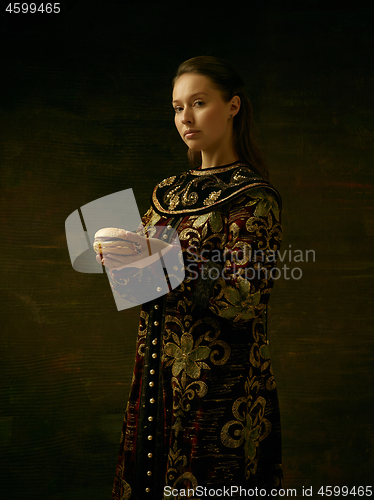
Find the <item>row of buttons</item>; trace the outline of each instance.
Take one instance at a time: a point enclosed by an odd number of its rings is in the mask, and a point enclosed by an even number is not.
[[[154,368],[150,368],[149,375],[153,377],[156,373],[156,370]],[[150,414],[147,418],[149,422],[154,422],[154,416]],[[155,387],[155,382],[152,380],[150,380],[148,385],[152,388]],[[155,405],[155,398],[151,397],[149,400],[150,405]],[[152,359],[157,359],[158,355],[156,351],[151,354]],[[152,346],[157,346],[158,342],[156,337],[152,341]],[[153,441],[154,436],[151,433],[147,438],[149,442]],[[148,451],[147,456],[151,460],[153,457],[153,453]],[[155,320],[152,324],[156,327],[160,326],[159,325],[159,321]],[[148,477],[152,476],[152,471],[148,469],[146,473]],[[150,493],[151,489],[148,485],[145,489],[145,493]],[[155,303],[154,308],[156,311],[159,309],[159,305]]]
[[[166,240],[166,238],[167,240],[169,236],[166,232],[162,237],[162,239]],[[167,225],[167,230],[169,230],[169,232],[172,228],[172,226],[171,225]]]
[[[150,368],[149,375],[153,376],[157,374],[154,368]],[[157,359],[158,355],[156,351],[151,354],[152,359]],[[156,387],[155,386],[155,381],[151,380],[148,385],[152,388]],[[155,400],[152,396],[149,400],[150,405],[155,405]],[[149,414],[148,419],[149,423],[154,421],[154,416]],[[153,441],[154,437],[151,433],[147,438],[150,443]],[[152,346],[157,346],[157,338],[152,339]],[[153,453],[148,451],[147,456],[151,460],[153,457]],[[159,321],[155,320],[152,324],[156,327],[160,326],[159,325]],[[148,477],[152,476],[152,471],[148,469],[146,473]],[[148,485],[145,489],[145,493],[150,493],[151,489]],[[169,236],[166,232],[162,237],[162,239],[167,240]],[[159,305],[155,303],[154,308],[156,311],[159,310]],[[167,229],[169,232],[172,228],[171,225],[167,225]],[[162,291],[162,287],[157,287],[157,291],[160,292]]]

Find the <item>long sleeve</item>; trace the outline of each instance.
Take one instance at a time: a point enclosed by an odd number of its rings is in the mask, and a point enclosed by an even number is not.
[[[280,210],[274,195],[268,190],[258,188],[251,190],[232,204],[228,211],[222,243],[222,253],[220,258],[214,258],[214,252],[211,252],[211,259],[200,262],[200,277],[195,294],[201,299],[205,293],[209,293],[208,308],[217,315],[238,324],[248,321],[261,315],[268,301],[273,284],[279,273],[275,269],[282,236],[282,228],[280,222]],[[210,222],[214,229],[219,230],[223,224],[222,215],[215,212],[215,220]]]

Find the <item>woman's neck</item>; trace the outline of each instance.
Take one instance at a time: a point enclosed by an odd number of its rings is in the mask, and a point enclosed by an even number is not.
[[[217,152],[212,155],[206,154],[203,150],[202,155],[202,163],[201,168],[204,169],[212,167],[217,167],[234,163],[239,160],[238,156],[233,152],[222,154]]]

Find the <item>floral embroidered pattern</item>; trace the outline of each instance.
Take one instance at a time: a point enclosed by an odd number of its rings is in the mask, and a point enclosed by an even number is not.
[[[282,239],[282,229],[279,223],[273,224],[272,216],[269,212],[266,218],[254,217],[249,218],[246,223],[246,229],[250,232],[255,233],[256,237],[259,238],[258,248],[264,252],[269,250],[276,251],[279,247],[280,243]]]
[[[236,400],[232,407],[232,412],[235,419],[228,422],[224,425],[221,431],[221,440],[224,445],[229,448],[238,448],[244,444],[245,459],[246,465],[246,477],[249,478],[251,474],[256,473],[258,459],[256,459],[257,449],[261,441],[265,439],[271,432],[272,426],[269,420],[265,418],[266,398],[255,394],[259,391],[260,385],[259,380],[254,374],[251,368],[245,386],[247,393],[247,397],[241,397]]]
[[[201,361],[209,356],[211,349],[206,346],[200,346],[193,349],[193,339],[192,335],[188,333],[183,333],[180,342],[177,336],[175,339],[178,345],[170,343],[165,345],[165,353],[173,358],[172,365],[172,372],[174,377],[177,377],[182,370],[185,370],[186,374],[192,378],[196,379],[200,376],[201,368],[209,369],[209,366],[205,363]]]
[[[277,221],[280,221],[279,207],[277,202],[273,195],[266,191],[259,188],[255,188],[250,191],[249,196],[254,199],[246,204],[246,206],[256,205],[254,213],[254,216],[259,217],[268,215],[268,214],[271,209],[274,214]]]
[[[174,489],[181,490],[179,489],[186,488],[195,489],[198,485],[197,479],[192,473],[188,472],[178,475],[178,468],[187,466],[187,457],[182,454],[182,450],[177,448],[177,442],[174,442],[174,444],[170,450],[168,458],[168,471],[166,477],[166,485],[170,485]],[[178,495],[177,497],[164,494],[163,500],[171,500],[169,499],[177,500],[182,497]]]
[[[215,305],[209,308],[224,318],[231,319],[235,322],[242,320],[246,321],[258,315],[259,313],[265,306],[264,304],[260,304],[261,292],[250,293],[251,287],[250,282],[240,277],[238,279],[237,288],[229,287],[225,287],[224,291],[224,295],[227,302],[223,301],[216,301]],[[221,278],[221,285],[225,281]]]

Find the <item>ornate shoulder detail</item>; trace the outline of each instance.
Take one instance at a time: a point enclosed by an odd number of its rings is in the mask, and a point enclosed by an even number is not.
[[[163,187],[171,185],[175,181],[176,177],[177,176],[173,176],[168,178],[167,178],[162,181],[158,184],[158,187],[162,188]]]
[[[193,170],[165,179],[156,186],[153,192],[151,201],[155,212],[162,216],[184,215],[206,213],[240,195],[252,188],[268,188],[276,193],[280,201],[279,195],[271,185],[243,163],[237,163],[225,167],[203,170]]]

